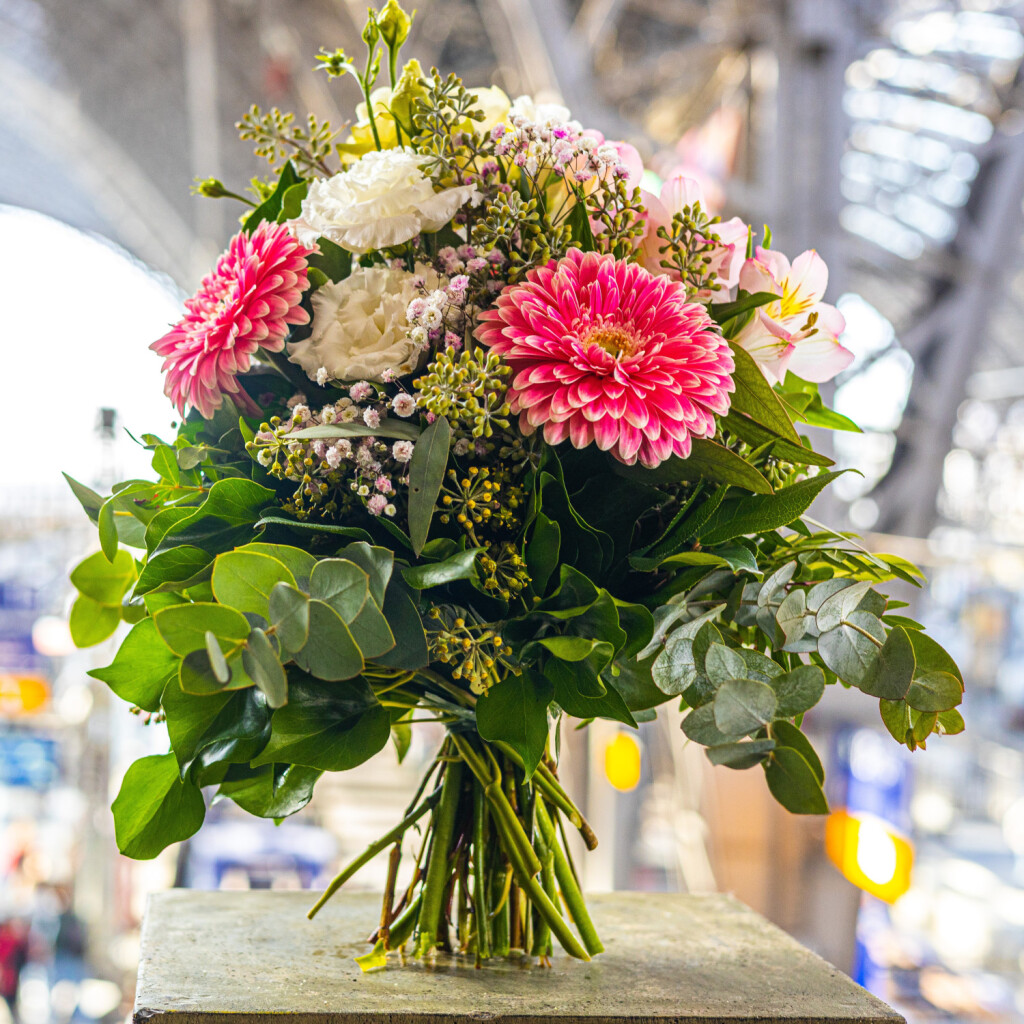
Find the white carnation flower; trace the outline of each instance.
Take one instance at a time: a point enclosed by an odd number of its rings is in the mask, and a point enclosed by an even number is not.
[[[389,369],[398,376],[414,372],[421,356],[421,349],[410,337],[406,311],[410,301],[418,294],[414,281],[417,275],[395,268],[357,266],[344,281],[323,285],[312,296],[313,318],[310,336],[301,341],[288,344],[289,359],[300,366],[312,378],[324,367],[333,380],[380,381]],[[427,267],[417,267],[418,276],[438,277]],[[342,412],[343,422],[355,417],[347,416],[347,409]]]
[[[313,246],[318,238],[323,237],[352,252],[359,254],[404,243],[422,232],[437,231],[450,221],[459,208],[468,202],[480,200],[476,185],[458,186],[435,192],[432,184],[419,167],[420,158],[406,147],[369,151],[343,172],[311,182],[298,219],[291,222],[291,230],[304,245]]]

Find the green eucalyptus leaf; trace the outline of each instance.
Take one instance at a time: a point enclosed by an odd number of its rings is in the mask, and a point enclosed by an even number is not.
[[[731,743],[710,747],[704,752],[713,765],[722,765],[737,770],[748,769],[763,762],[775,747],[775,741],[771,739],[761,739]]]
[[[294,586],[297,580],[284,563],[267,554],[242,548],[218,555],[214,563],[211,583],[213,592],[218,602],[242,613],[252,613],[269,621],[269,595],[278,582]]]
[[[367,573],[356,564],[345,559],[333,558],[319,561],[314,568],[310,578],[310,597],[329,605],[345,623],[350,624],[356,619],[369,599],[369,578]]]
[[[113,607],[119,607],[126,592],[136,576],[135,560],[128,551],[118,550],[111,561],[101,552],[97,552],[87,557],[74,568],[70,575],[71,582],[79,592],[96,603]]]
[[[866,694],[892,701],[907,698],[915,674],[916,664],[913,647],[908,632],[901,627],[897,626],[891,630],[883,646],[878,653],[874,671],[856,685]]]
[[[795,560],[786,563],[765,579],[758,592],[757,599],[758,608],[763,608],[775,602],[776,598],[790,582],[797,571],[798,564]]]
[[[225,686],[231,679],[231,672],[220,646],[217,636],[212,631],[207,630],[204,636],[206,651],[215,676],[218,682]]]
[[[858,686],[875,672],[879,649],[885,641],[884,629],[878,619],[866,613],[855,611],[848,616],[848,622],[824,633],[818,638],[818,652],[827,667],[844,681]],[[865,632],[871,634],[879,643],[874,642],[866,636]]]
[[[376,660],[395,647],[396,639],[385,617],[371,596],[366,602],[361,612],[349,625],[352,635],[364,658]]]
[[[262,629],[254,628],[247,641],[246,647],[242,654],[242,663],[247,673],[263,693],[270,708],[276,709],[287,703],[288,695],[287,676],[270,639]]]
[[[268,603],[269,621],[275,627],[276,635],[285,649],[291,653],[304,648],[309,635],[310,621],[310,600],[307,594],[285,583],[278,583],[271,591]]]
[[[801,665],[787,673],[779,675],[769,681],[776,694],[777,704],[775,714],[777,719],[790,719],[802,714],[814,707],[824,694],[825,680],[822,670],[815,665]]]
[[[733,678],[725,681],[718,689],[713,702],[715,724],[723,734],[732,737],[744,736],[771,722],[776,712],[776,696],[772,687],[759,681],[742,678]]]
[[[332,606],[318,600],[310,600],[308,605],[309,625],[309,634],[305,645],[294,653],[294,660],[299,667],[319,679],[330,681],[350,680],[358,675],[365,669],[363,655],[355,641],[349,628]]]
[[[195,651],[204,649],[206,644],[205,634],[209,630],[217,637],[222,650],[230,649],[249,635],[250,627],[244,616],[234,609],[213,603],[194,603],[167,607],[154,614],[154,622],[161,638],[174,653],[183,656]]]
[[[109,637],[114,633],[121,621],[120,608],[101,604],[82,594],[72,604],[69,619],[69,628],[73,642],[80,648],[92,646],[101,642]]]
[[[796,750],[801,755],[811,768],[819,784],[823,786],[825,778],[824,768],[817,753],[803,732],[793,723],[786,721],[777,721],[770,727],[777,747],[788,747]]]
[[[776,623],[783,633],[787,646],[797,643],[804,637],[807,631],[808,623],[806,612],[806,591],[802,589],[793,589],[781,602],[775,616]]]
[[[122,854],[140,860],[152,859],[168,846],[188,838],[200,829],[205,815],[205,805],[201,791],[191,780],[181,781],[173,753],[141,758],[132,764],[126,773],[112,806],[117,846]]]
[[[930,672],[934,671],[947,673],[957,678],[962,688],[964,681],[960,670],[952,658],[932,637],[925,633],[914,629],[908,633],[912,644],[918,670],[922,672]]]
[[[704,672],[713,684],[720,686],[730,680],[745,678],[746,663],[739,652],[721,643],[712,643],[708,648],[704,658]]]
[[[713,704],[708,703],[694,709],[689,712],[682,721],[681,728],[684,734],[692,741],[708,747],[727,745],[733,742],[736,737],[722,733],[716,724]]]
[[[840,590],[825,599],[820,606],[816,614],[816,626],[820,632],[824,633],[835,628],[855,611],[872,585],[871,581],[862,581]]]
[[[949,672],[935,671],[917,672],[904,698],[911,709],[922,712],[943,712],[951,710],[961,703],[963,691],[959,680]]]
[[[777,801],[790,812],[798,814],[827,814],[829,807],[816,772],[799,750],[790,746],[777,746],[765,766],[766,780],[770,791]]]
[[[249,552],[266,555],[275,559],[285,565],[294,578],[296,586],[301,589],[308,589],[310,576],[317,561],[316,557],[303,549],[288,545],[258,542],[253,542],[237,550],[244,552]]]
[[[408,512],[409,534],[415,552],[418,556],[427,540],[432,519],[447,465],[451,438],[451,429],[447,419],[438,416],[421,434],[415,445],[409,469],[409,499]]]
[[[380,608],[384,605],[387,588],[392,576],[394,564],[394,552],[388,548],[357,541],[344,547],[337,553],[339,557],[355,563],[367,574],[371,598]]]
[[[963,717],[959,711],[953,709],[939,712],[937,716],[937,731],[942,734],[953,735],[963,732],[965,728],[965,722]]]
[[[784,670],[778,663],[758,651],[747,648],[740,648],[736,651],[742,658],[745,664],[744,676],[763,682],[770,683],[777,677],[783,674]]]
[[[905,700],[887,700],[883,699],[879,702],[881,718],[886,728],[896,741],[902,744],[906,743],[908,735],[911,731],[910,710]]]

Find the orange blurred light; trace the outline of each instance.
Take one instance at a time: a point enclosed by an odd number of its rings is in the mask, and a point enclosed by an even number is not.
[[[49,685],[43,677],[33,674],[0,673],[0,716],[13,716],[35,712],[44,707],[49,699]]]
[[[844,876],[857,887],[888,903],[893,903],[909,889],[914,855],[913,845],[887,822],[870,814],[839,810],[830,814],[826,821],[825,848],[830,859]]]
[[[625,732],[620,732],[606,745],[604,757],[606,777],[613,787],[621,791],[630,791],[639,784],[641,772],[641,753],[639,743],[635,737]]]

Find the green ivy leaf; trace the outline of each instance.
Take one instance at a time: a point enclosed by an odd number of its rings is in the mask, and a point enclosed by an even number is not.
[[[402,575],[408,585],[419,591],[462,579],[476,579],[476,557],[485,549],[479,548],[468,548],[440,561],[428,563],[403,569]]]
[[[312,797],[315,784],[323,772],[302,765],[284,764],[267,764],[255,769],[244,766],[232,766],[217,791],[217,798],[229,798],[245,811],[259,817],[278,819],[288,817],[305,807]]]
[[[554,687],[545,677],[524,671],[519,675],[511,675],[489,689],[477,700],[476,711],[478,730],[485,740],[506,742],[518,752],[524,761],[527,778],[531,777],[543,755],[548,736],[547,708],[554,695]]]
[[[432,519],[448,461],[451,435],[450,425],[445,417],[439,417],[423,431],[415,445],[409,469],[409,497],[408,512],[409,534],[415,555],[420,555],[427,540]]]
[[[126,773],[119,792],[112,805],[117,846],[122,854],[140,860],[152,859],[168,846],[188,838],[201,827],[205,814],[205,806],[201,791],[193,782],[180,780],[174,754],[146,756],[132,764]]]
[[[152,556],[143,567],[133,593],[138,596],[170,589],[181,590],[209,578],[212,571],[213,557],[203,549],[189,545],[181,545]]]
[[[335,683],[326,686],[313,678],[289,675],[289,703],[273,713],[271,739],[261,754],[253,760],[253,767],[271,763],[288,762],[326,771],[348,770],[362,763],[385,746],[390,734],[390,715],[378,702],[364,681],[352,680],[340,686]]]
[[[159,637],[153,620],[147,617],[135,625],[125,638],[118,650],[112,663],[104,668],[92,669],[87,674],[106,683],[118,697],[147,711],[155,711],[159,708],[161,695],[168,681],[177,676],[178,660]]]

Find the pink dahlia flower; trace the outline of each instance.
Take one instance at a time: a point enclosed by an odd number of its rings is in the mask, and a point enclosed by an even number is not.
[[[250,235],[242,231],[233,238],[213,269],[202,281],[196,294],[185,302],[187,312],[181,321],[150,347],[164,358],[165,392],[183,415],[187,405],[195,408],[207,419],[221,406],[224,393],[238,396],[237,400],[246,407],[252,404],[241,390],[235,375],[249,370],[252,356],[261,348],[270,352],[282,351],[290,324],[307,324],[309,317],[299,304],[308,283],[306,257],[313,251],[298,242],[284,225],[262,222]]]
[[[511,365],[510,401],[525,435],[542,427],[545,440],[553,445],[568,439],[578,449],[594,443],[624,463],[654,467],[674,455],[686,458],[691,451],[691,438],[714,435],[714,415],[728,413],[734,365],[730,350],[703,306],[687,301],[684,285],[612,256],[572,250],[561,260],[529,272],[525,281],[504,289],[494,309],[482,313],[477,337]]]

